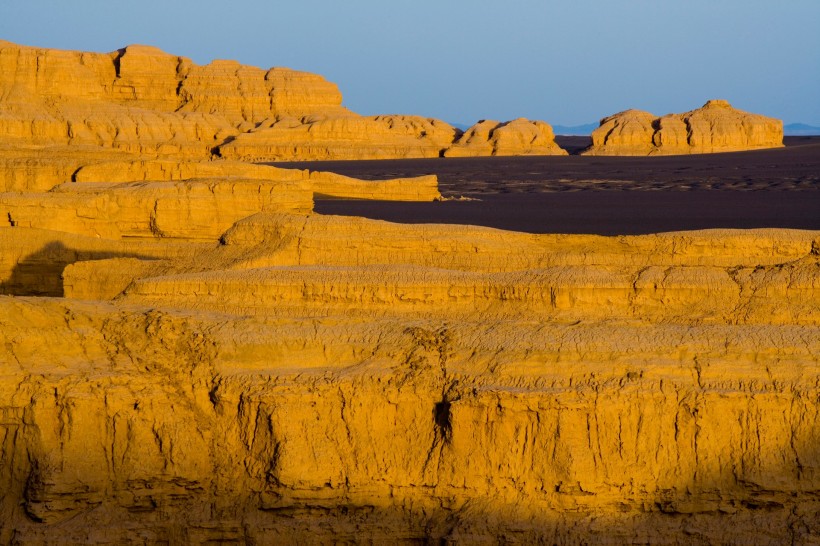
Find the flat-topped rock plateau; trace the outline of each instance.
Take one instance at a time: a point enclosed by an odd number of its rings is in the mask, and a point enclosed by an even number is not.
[[[603,159],[562,155],[547,124],[532,121],[482,122],[463,134],[441,121],[409,116],[360,117],[343,109],[337,87],[314,75],[283,69],[265,71],[223,60],[203,66],[149,47],[133,46],[105,55],[1,45],[0,65],[0,544],[819,544],[820,531],[820,230],[781,224],[603,236],[592,221],[580,234],[554,229],[531,233],[475,225],[382,220],[320,210],[326,203],[447,207],[501,193],[525,172],[531,188],[564,179],[569,186],[590,186],[594,176],[569,172]],[[419,163],[388,162],[300,163],[301,168],[253,164],[247,160],[412,157]],[[804,204],[816,197],[816,172],[807,167],[799,183]],[[516,192],[530,198],[546,191]]]

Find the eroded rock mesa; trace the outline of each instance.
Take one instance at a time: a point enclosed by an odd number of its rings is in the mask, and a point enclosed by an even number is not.
[[[373,159],[438,157],[453,146],[461,133],[441,120],[409,115],[360,116],[344,108],[338,87],[317,75],[284,68],[262,69],[220,59],[203,66],[150,46],[132,45],[111,53],[88,53],[21,46],[0,40],[0,146],[32,147],[87,146],[142,158],[206,159],[212,156],[249,161],[345,159]],[[479,135],[474,135],[467,149],[460,140],[454,150],[469,149],[469,155],[504,155],[558,153],[548,124],[517,119],[498,128],[496,136],[478,147]]]
[[[737,110],[724,100],[710,100],[701,108],[681,114],[669,114],[660,118],[642,110],[628,110],[602,119],[599,126],[592,134],[593,145],[583,153],[590,155],[667,155],[740,151],[783,146],[783,124],[780,120]]]
[[[230,61],[216,61],[200,67],[187,58],[171,55],[152,47],[135,45],[107,54],[67,51],[20,46],[0,41],[0,128],[5,144],[42,146],[46,145],[101,146],[127,152],[182,157],[207,157],[226,140],[273,116],[342,113],[341,95],[335,85],[315,75],[279,68],[266,71]]]

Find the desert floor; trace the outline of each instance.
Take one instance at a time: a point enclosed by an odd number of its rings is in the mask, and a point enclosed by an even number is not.
[[[504,157],[274,163],[279,166],[324,170],[370,180],[436,173],[442,194],[451,201],[422,203],[316,199],[317,213],[351,215],[409,223],[447,223],[470,224],[535,233],[586,233],[611,235],[714,228],[747,228],[770,227],[820,229],[820,137],[785,137],[785,148],[757,151],[687,156],[629,157],[578,156]],[[584,137],[557,137],[558,142],[572,153],[584,148],[589,140]]]

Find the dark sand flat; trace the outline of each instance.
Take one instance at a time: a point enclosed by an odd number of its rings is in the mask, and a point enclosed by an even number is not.
[[[449,198],[466,197],[474,200],[418,203],[342,200],[316,200],[318,213],[353,215],[406,223],[448,223],[471,224],[536,233],[637,234],[695,229],[776,227],[820,230],[820,137],[789,137],[785,148],[745,152],[682,156],[632,157],[591,157],[585,156],[454,158],[370,161],[337,161],[278,163],[274,165],[328,171],[366,179],[379,179],[436,173],[443,196]],[[575,149],[582,148],[585,141],[575,139]]]

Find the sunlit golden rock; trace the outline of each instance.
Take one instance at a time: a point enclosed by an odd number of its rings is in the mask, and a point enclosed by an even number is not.
[[[781,147],[783,139],[783,121],[734,109],[726,100],[710,100],[702,108],[681,114],[671,114],[658,118],[647,112],[636,110],[628,110],[602,119],[599,128],[592,132],[592,146],[583,153],[590,155],[633,155],[711,153]]]
[[[440,198],[437,177],[433,175],[383,180],[361,180],[327,172],[277,168],[266,165],[257,165],[235,161],[176,162],[166,160],[120,161],[98,162],[78,169],[72,179],[79,184],[93,182],[168,181],[199,179],[219,179],[228,181],[240,179],[265,181],[282,184],[283,188],[291,188],[325,196],[356,199],[371,199],[397,201],[432,201]]]
[[[347,115],[345,116],[273,119],[246,133],[241,134],[220,148],[220,156],[229,159],[248,161],[268,161],[402,158],[439,157],[455,138],[456,130],[448,124],[438,120],[416,116],[380,116],[366,117]]]
[[[479,124],[456,142],[460,132],[441,120],[406,115],[360,116],[344,108],[337,86],[316,75],[284,68],[261,69],[222,59],[202,66],[150,46],[134,45],[106,54],[33,48],[0,41],[0,144],[35,147],[92,146],[147,158],[207,159],[213,156],[247,161],[408,158],[448,155],[549,155],[565,153],[555,145],[551,127],[543,122],[520,119],[491,127]]]
[[[343,110],[336,87],[315,76],[284,69],[260,70],[221,60],[202,67],[150,47],[132,46],[111,54],[90,54],[0,45],[0,204],[0,544],[382,544],[560,544],[593,543],[813,544],[820,535],[820,334],[820,233],[783,229],[711,230],[619,237],[518,233],[474,226],[396,223],[313,213],[314,200],[323,196],[428,201],[440,197],[436,176],[373,181],[224,159],[387,157],[554,152],[549,126],[523,120],[478,124],[453,145],[456,130],[439,121],[409,116],[360,117]],[[735,142],[735,114],[725,104],[711,103],[695,113],[659,118],[635,111],[605,120],[615,140],[596,134],[596,146],[649,152],[723,149]],[[744,121],[749,142],[766,142],[769,126]]]
[[[474,125],[463,134],[453,145],[444,152],[445,157],[457,157],[523,155],[567,155],[566,151],[559,147],[555,142],[552,127],[543,121],[531,121],[520,118],[515,120],[504,123],[488,120],[483,120]]]
[[[0,538],[76,542],[132,542],[143,536],[188,542],[231,539],[264,542],[344,539],[353,543],[399,536],[414,540],[463,536],[498,542],[515,530],[517,542],[580,541],[658,542],[686,534],[692,520],[710,542],[779,542],[794,535],[789,520],[814,535],[820,474],[817,377],[820,292],[817,232],[793,230],[718,230],[629,237],[530,235],[469,226],[405,225],[346,217],[263,212],[234,223],[216,242],[130,237],[117,239],[66,233],[56,221],[52,231],[0,225],[0,292],[0,337],[0,491]],[[100,193],[89,180],[75,183],[69,194],[141,193],[160,183],[177,191],[193,182],[118,182]],[[137,174],[160,168],[150,163],[121,170]]]
[[[151,156],[173,156],[179,158],[208,158],[225,140],[253,127],[255,123],[276,115],[336,114],[345,112],[336,86],[315,75],[284,69],[263,70],[230,61],[216,61],[200,67],[186,58],[168,54],[149,46],[132,45],[110,54],[87,53],[34,48],[0,41],[0,143],[43,146],[64,145],[91,145]]]

